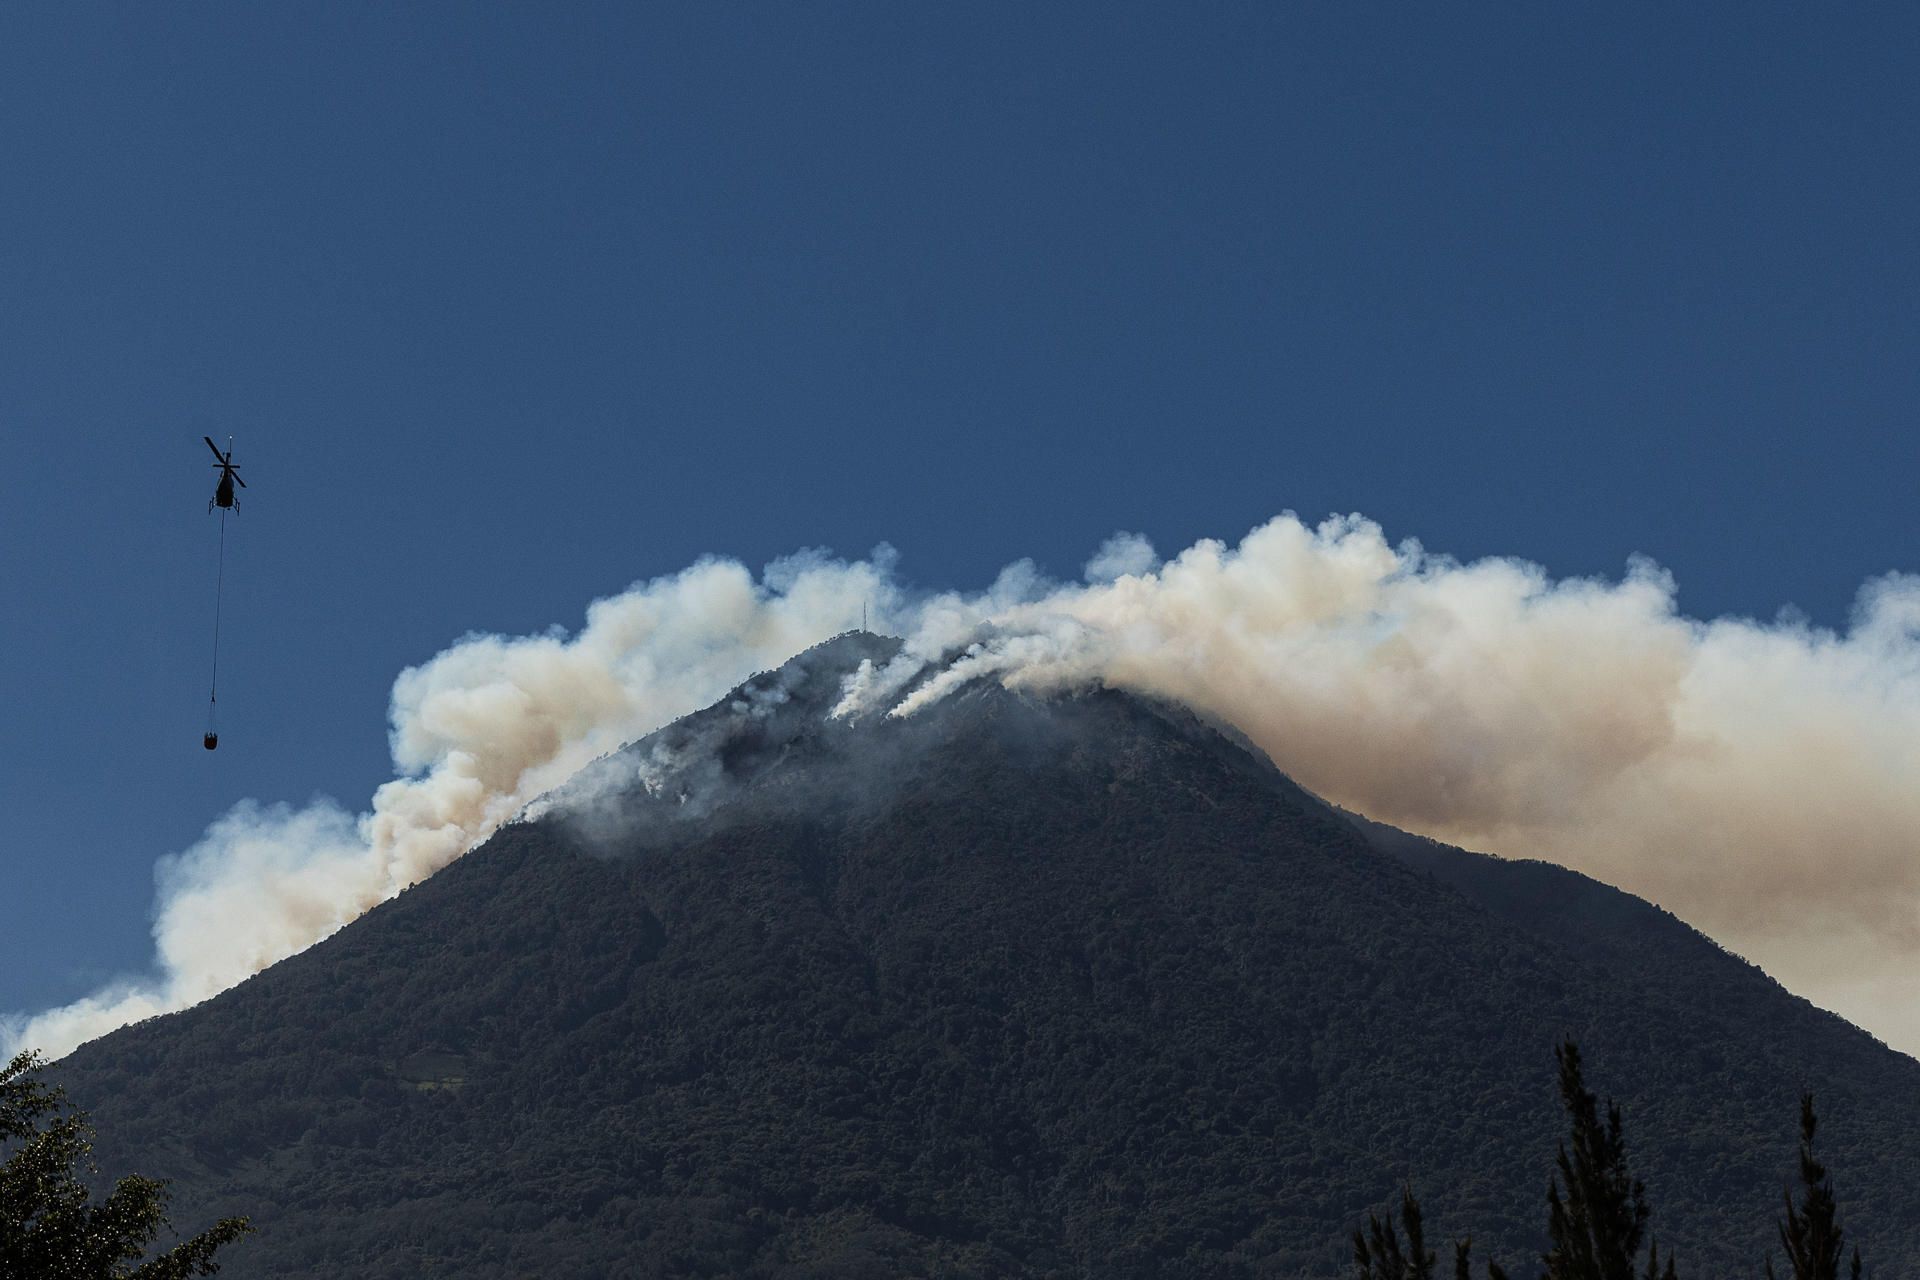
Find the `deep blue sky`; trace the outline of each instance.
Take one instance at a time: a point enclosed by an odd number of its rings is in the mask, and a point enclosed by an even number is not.
[[[1456,555],[1523,554],[1561,574],[1616,573],[1639,551],[1674,569],[1689,613],[1803,611],[1836,625],[1865,576],[1920,565],[1915,531],[1920,19],[1909,7],[1612,6],[1578,15],[1514,6],[700,5],[44,5],[0,22],[0,710],[0,1012],[67,998],[146,959],[152,865],[240,797],[300,801],[324,791],[358,809],[388,772],[383,711],[392,676],[469,630],[575,625],[588,599],[717,551],[755,563],[808,544],[856,554],[888,539],[920,584],[976,587],[1021,555],[1066,576],[1115,528],[1144,530],[1165,551],[1275,515],[1357,510]],[[215,545],[203,434],[234,435],[250,488],[231,536],[220,752],[200,750]]]

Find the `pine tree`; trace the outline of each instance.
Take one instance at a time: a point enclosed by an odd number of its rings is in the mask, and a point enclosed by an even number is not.
[[[1597,1097],[1584,1086],[1578,1047],[1571,1040],[1556,1049],[1561,1099],[1569,1115],[1571,1149],[1563,1142],[1557,1157],[1557,1174],[1549,1184],[1550,1242],[1543,1280],[1636,1280],[1635,1263],[1649,1215],[1644,1186],[1629,1173],[1620,1109],[1609,1101],[1605,1123],[1601,1122]],[[1671,1280],[1675,1273],[1671,1255],[1661,1270],[1657,1245],[1649,1250],[1645,1280]]]
[[[1471,1280],[1471,1237],[1455,1242],[1455,1259],[1454,1280]],[[1506,1273],[1490,1259],[1485,1262],[1486,1280],[1507,1280]]]
[[[1801,1187],[1801,1202],[1796,1206],[1791,1188],[1785,1194],[1785,1216],[1779,1224],[1779,1234],[1794,1280],[1838,1280],[1844,1236],[1837,1219],[1837,1205],[1826,1168],[1813,1156],[1813,1141],[1818,1123],[1811,1092],[1801,1093],[1801,1139],[1798,1162]],[[1852,1254],[1850,1273],[1856,1280],[1861,1274],[1861,1262],[1857,1247]],[[1775,1275],[1770,1261],[1767,1266],[1768,1277]]]
[[[1408,1187],[1403,1189],[1401,1214],[1408,1245],[1403,1253],[1390,1213],[1385,1220],[1369,1214],[1369,1226],[1364,1230],[1356,1229],[1352,1236],[1358,1280],[1432,1280],[1435,1255],[1426,1250],[1420,1206]]]
[[[1630,1176],[1620,1109],[1609,1100],[1603,1123],[1597,1097],[1585,1087],[1579,1048],[1570,1040],[1556,1049],[1559,1091],[1570,1122],[1569,1138],[1561,1144],[1548,1190],[1550,1247],[1541,1280],[1678,1280],[1674,1256],[1661,1254],[1657,1239],[1648,1239],[1644,1269],[1636,1275],[1634,1263],[1651,1217],[1643,1184]],[[1801,1095],[1798,1201],[1791,1187],[1785,1193],[1785,1214],[1777,1228],[1794,1280],[1838,1280],[1845,1245],[1828,1170],[1815,1158],[1813,1145],[1818,1122],[1810,1092]],[[1425,1249],[1422,1212],[1409,1187],[1403,1190],[1401,1216],[1407,1244],[1403,1250],[1391,1218],[1370,1217],[1367,1228],[1352,1233],[1358,1280],[1432,1280],[1435,1257]],[[1454,1280],[1471,1280],[1471,1237],[1454,1243]],[[1857,1247],[1850,1256],[1850,1280],[1861,1280],[1863,1264]],[[1491,1259],[1485,1264],[1488,1280],[1508,1280]],[[1766,1264],[1768,1280],[1777,1280],[1771,1261]]]
[[[41,1277],[47,1280],[182,1280],[216,1273],[215,1252],[251,1229],[244,1218],[230,1218],[152,1259],[140,1261],[152,1240],[167,1223],[165,1183],[137,1175],[125,1177],[96,1205],[80,1173],[91,1150],[91,1130],[83,1114],[68,1110],[61,1090],[42,1083],[37,1074],[44,1064],[37,1054],[22,1053],[0,1070],[0,1220],[0,1277]]]

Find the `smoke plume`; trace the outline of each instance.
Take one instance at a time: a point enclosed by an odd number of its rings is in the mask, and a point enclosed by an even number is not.
[[[578,634],[469,635],[429,661],[399,673],[390,696],[390,743],[398,777],[375,790],[369,810],[355,817],[328,800],[300,808],[242,803],[215,822],[193,848],[160,862],[155,920],[156,976],[117,983],[67,1006],[32,1016],[0,1019],[0,1053],[34,1046],[54,1057],[128,1022],[194,1005],[314,943],[457,858],[539,796],[599,756],[718,698],[744,678],[858,622],[864,602],[884,616],[897,605],[892,551],[882,546],[867,561],[846,563],[809,551],[772,563],[758,579],[738,563],[714,558],[592,604]]]
[[[1204,540],[1162,564],[1144,537],[1118,534],[1088,562],[1082,584],[1051,583],[1023,561],[981,593],[912,594],[897,582],[889,552],[851,563],[811,553],[773,564],[758,580],[737,563],[710,560],[593,605],[578,635],[470,636],[395,682],[392,749],[401,776],[375,792],[369,813],[240,806],[214,824],[199,845],[162,865],[156,932],[159,975],[16,1024],[11,1040],[58,1052],[131,1019],[193,1003],[298,950],[447,863],[589,760],[717,697],[747,676],[855,623],[868,603],[877,628],[906,637],[899,657],[848,679],[837,715],[910,714],[973,678],[1044,692],[1096,681],[1180,701],[1233,724],[1301,783],[1343,806],[1425,835],[1503,855],[1548,858],[1656,901],[1768,968],[1791,987],[1910,1051],[1920,1050],[1920,575],[1891,575],[1866,584],[1844,633],[1793,621],[1690,620],[1677,613],[1673,580],[1653,564],[1636,561],[1619,581],[1559,580],[1518,559],[1454,562],[1351,516],[1309,527],[1287,514],[1253,531],[1236,548]]]

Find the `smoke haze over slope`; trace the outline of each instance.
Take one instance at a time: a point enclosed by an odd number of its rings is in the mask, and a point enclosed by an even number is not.
[[[1652,563],[1634,563],[1621,581],[1553,580],[1538,565],[1498,558],[1463,564],[1387,538],[1359,516],[1309,526],[1286,514],[1251,532],[1236,548],[1204,540],[1162,564],[1140,536],[1117,535],[1090,560],[1084,584],[1051,583],[1022,561],[978,594],[917,594],[900,583],[888,550],[852,563],[809,552],[771,565],[757,580],[740,564],[713,559],[593,604],[578,635],[470,636],[395,681],[391,713],[396,778],[356,817],[334,806],[234,808],[192,849],[163,863],[155,930],[159,975],[14,1024],[8,1039],[60,1052],[126,1021],[195,1002],[304,947],[450,861],[590,760],[718,697],[745,677],[857,623],[868,604],[875,628],[906,637],[900,657],[849,680],[840,714],[909,714],[974,677],[1045,692],[1094,680],[1181,701],[1233,724],[1308,788],[1369,816],[1475,849],[1556,860],[1658,902],[1758,961],[1793,988],[1911,1051],[1920,1049],[1920,785],[1920,576],[1890,575],[1867,584],[1844,634],[1791,621],[1689,620],[1677,614],[1673,581]]]

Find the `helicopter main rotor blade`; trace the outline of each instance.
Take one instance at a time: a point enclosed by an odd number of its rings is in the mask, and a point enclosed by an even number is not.
[[[237,475],[237,471],[230,471],[229,473],[237,484],[242,488],[246,487],[245,482]]]
[[[222,454],[217,445],[212,441],[210,437],[203,436],[203,439],[216,457],[220,459],[224,466],[230,456],[230,451],[226,454]]]

